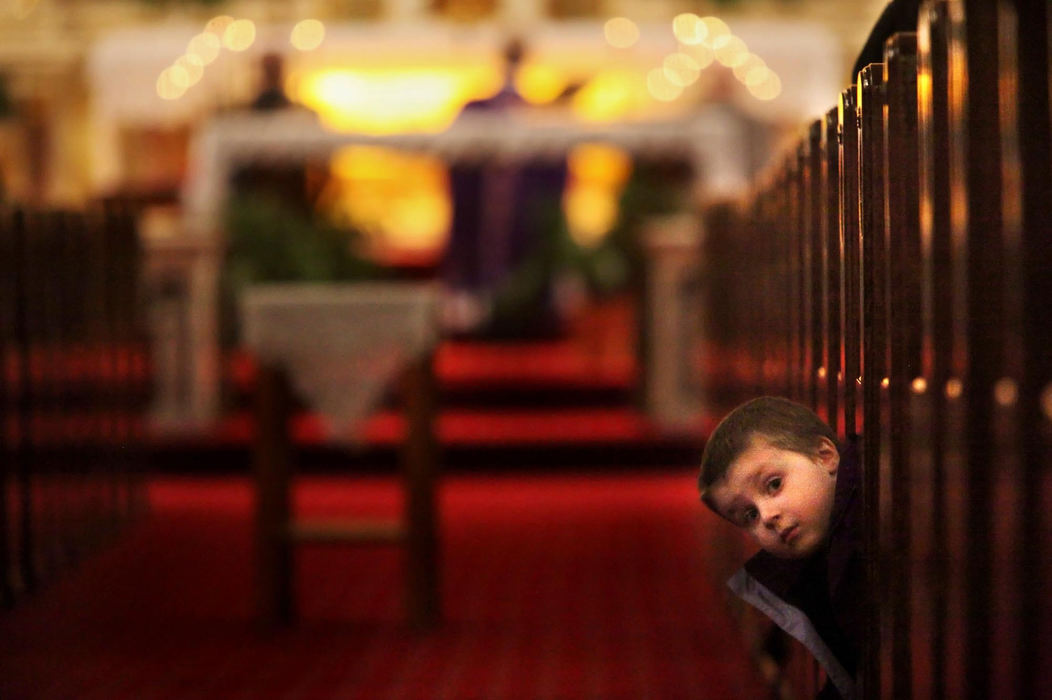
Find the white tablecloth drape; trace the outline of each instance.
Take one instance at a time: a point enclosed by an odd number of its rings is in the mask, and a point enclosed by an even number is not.
[[[262,363],[281,364],[287,371],[292,385],[298,396],[323,418],[330,439],[336,442],[357,442],[365,419],[402,368],[433,348],[438,338],[438,290],[429,284],[406,283],[308,284],[266,284],[249,287],[241,297],[242,341]]]

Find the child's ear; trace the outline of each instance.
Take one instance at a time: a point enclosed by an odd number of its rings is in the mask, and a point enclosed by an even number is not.
[[[827,438],[821,436],[816,454],[817,461],[831,476],[836,474],[839,466],[839,452],[833,442]]]

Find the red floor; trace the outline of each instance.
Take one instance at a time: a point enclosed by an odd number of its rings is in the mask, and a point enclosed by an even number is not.
[[[0,698],[481,698],[714,699],[768,697],[723,606],[723,591],[705,569],[715,521],[697,505],[691,471],[676,470],[599,475],[457,475],[446,477],[440,490],[445,623],[431,634],[413,634],[403,622],[400,552],[383,548],[304,548],[298,558],[299,624],[284,633],[264,634],[252,625],[249,481],[238,478],[161,478],[150,485],[153,515],[64,579],[0,617]],[[296,499],[301,512],[396,513],[400,502],[396,481],[381,477],[303,477]]]

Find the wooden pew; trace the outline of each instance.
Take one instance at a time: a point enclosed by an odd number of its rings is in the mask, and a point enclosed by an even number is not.
[[[727,349],[748,355],[759,386],[742,383],[737,402],[762,393],[784,394],[816,408],[842,436],[863,435],[870,635],[862,655],[862,698],[1046,697],[1052,689],[1044,669],[1051,660],[1049,511],[1052,504],[1052,253],[1052,155],[1049,101],[1049,7],[1042,3],[933,0],[922,7],[916,31],[891,37],[881,63],[866,67],[830,110],[759,179],[739,218],[741,245],[722,244],[736,266],[752,261],[751,273],[727,279],[744,288],[724,295],[748,301],[755,312],[740,317]],[[817,679],[792,651],[782,662],[779,681],[804,697],[815,690]],[[755,617],[743,612],[743,624],[763,626]]]

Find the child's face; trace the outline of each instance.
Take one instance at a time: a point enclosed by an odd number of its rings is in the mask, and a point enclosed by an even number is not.
[[[710,487],[707,497],[720,515],[749,532],[764,550],[782,558],[800,558],[810,555],[822,545],[828,531],[834,497],[839,456],[834,444],[824,439],[815,456],[811,456],[770,446],[763,438],[755,438],[750,446],[731,465],[723,479]]]

